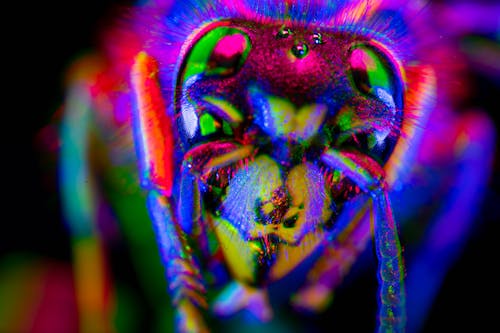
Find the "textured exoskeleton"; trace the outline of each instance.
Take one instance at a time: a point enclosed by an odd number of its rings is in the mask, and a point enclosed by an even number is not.
[[[367,259],[362,255],[372,244],[377,262],[378,289],[378,332],[418,331],[447,269],[466,235],[489,174],[493,148],[493,130],[488,118],[481,114],[454,114],[455,95],[451,85],[460,75],[445,62],[453,50],[452,40],[440,38],[431,14],[417,1],[226,0],[194,1],[150,1],[134,8],[107,36],[103,53],[82,59],[74,68],[61,129],[61,185],[65,216],[73,233],[83,331],[113,330],[109,317],[114,303],[104,296],[113,274],[104,255],[117,242],[108,222],[117,219],[136,253],[159,251],[164,266],[170,297],[176,313],[175,329],[181,332],[202,332],[218,326],[216,318],[237,318],[239,313],[250,313],[264,323],[285,316],[277,309],[289,300],[290,311],[324,311],[354,264]],[[148,243],[133,230],[152,224],[157,242]],[[149,271],[139,257],[139,271]]]

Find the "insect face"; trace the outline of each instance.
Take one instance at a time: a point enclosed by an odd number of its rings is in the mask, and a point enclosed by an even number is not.
[[[282,246],[304,247],[303,239],[309,237],[317,243],[323,238],[322,233],[334,224],[345,203],[361,192],[358,186],[342,169],[327,162],[331,151],[342,151],[358,164],[364,165],[380,176],[400,134],[403,104],[403,90],[398,67],[381,49],[353,35],[331,31],[319,31],[313,27],[286,25],[257,26],[246,21],[224,21],[213,24],[194,38],[182,64],[176,87],[175,105],[184,156],[182,177],[195,177],[199,182],[202,207],[207,210],[220,238],[228,243],[241,243],[240,248],[247,248],[246,243],[251,241],[256,252],[248,255],[256,271],[264,266],[270,270]]]

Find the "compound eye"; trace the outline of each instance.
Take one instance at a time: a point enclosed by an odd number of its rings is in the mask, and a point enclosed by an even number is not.
[[[372,46],[366,45],[356,45],[351,51],[349,61],[351,74],[354,85],[361,93],[375,97],[394,107],[400,104],[402,99],[402,84],[400,79],[397,74],[396,67],[383,53]]]
[[[210,31],[200,38],[191,51],[186,63],[184,79],[188,79],[194,75],[203,74],[207,76],[230,76],[235,74],[241,68],[245,61],[251,48],[251,44],[248,35],[238,28],[225,27],[218,27]]]

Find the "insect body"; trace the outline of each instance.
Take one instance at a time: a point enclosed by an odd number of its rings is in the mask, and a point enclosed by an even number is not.
[[[110,65],[98,66],[96,73],[75,81],[62,128],[63,149],[61,162],[64,196],[90,203],[86,207],[67,200],[65,209],[76,230],[84,234],[98,219],[94,203],[110,189],[93,182],[81,183],[90,176],[127,169],[140,184],[165,267],[171,298],[178,314],[178,331],[205,331],[204,308],[220,316],[230,316],[246,309],[264,322],[274,317],[267,289],[271,286],[289,288],[284,281],[291,275],[302,287],[288,291],[295,309],[322,311],[372,237],[378,263],[379,298],[378,331],[403,331],[406,326],[406,288],[409,304],[425,312],[427,305],[411,298],[422,285],[411,279],[412,267],[404,268],[397,225],[423,218],[416,207],[424,205],[411,197],[425,187],[416,182],[431,170],[449,166],[452,171],[436,172],[434,182],[452,213],[453,207],[471,198],[440,189],[442,184],[465,177],[474,180],[467,168],[488,169],[488,161],[476,158],[468,144],[439,156],[433,146],[442,139],[426,132],[434,130],[436,118],[450,125],[439,133],[451,139],[466,135],[470,142],[483,142],[485,154],[490,153],[490,132],[478,133],[476,125],[489,123],[479,117],[464,123],[447,112],[446,101],[434,97],[441,80],[434,56],[422,49],[434,37],[410,20],[417,6],[393,1],[317,1],[253,2],[222,1],[149,4],[138,7],[130,23],[116,33],[118,47],[109,49]],[[431,237],[450,225],[447,211],[427,218]],[[480,175],[469,189],[478,192],[485,181]],[[410,323],[423,317],[414,310],[409,316]],[[434,250],[425,246],[417,263]],[[456,217],[455,223],[467,225],[469,217]],[[89,151],[106,159],[88,158]]]

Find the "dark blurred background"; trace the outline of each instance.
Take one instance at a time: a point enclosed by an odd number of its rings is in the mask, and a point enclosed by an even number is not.
[[[9,198],[7,208],[13,215],[10,223],[5,223],[0,244],[1,254],[16,251],[29,251],[63,260],[68,259],[68,240],[64,226],[60,224],[59,204],[53,182],[55,177],[51,157],[44,154],[44,147],[49,146],[50,151],[57,143],[42,141],[41,131],[52,122],[63,101],[65,92],[64,79],[67,67],[81,55],[97,48],[99,32],[107,27],[112,17],[124,6],[134,2],[129,0],[93,0],[89,1],[56,1],[49,4],[30,4],[15,25],[10,26],[4,53],[8,60],[3,68],[9,75],[6,98],[8,108],[5,132],[10,137],[4,146],[4,165],[7,169],[5,178],[8,182]],[[10,11],[17,16],[18,10]]]
[[[14,255],[22,255],[31,258],[40,258],[63,266],[71,263],[70,244],[66,228],[61,221],[59,201],[56,194],[54,160],[41,153],[39,147],[48,143],[41,142],[39,133],[51,121],[64,97],[63,74],[68,65],[82,53],[95,47],[97,34],[116,10],[116,4],[125,5],[133,1],[94,1],[61,1],[31,4],[23,8],[4,12],[4,16],[14,15],[15,19],[3,33],[8,35],[3,48],[7,60],[4,64],[4,72],[8,73],[5,115],[3,153],[5,213],[0,234],[0,282],[7,266],[6,262]],[[497,156],[494,167],[494,175],[475,229],[460,258],[452,267],[441,289],[426,327],[426,332],[455,331],[469,324],[476,332],[499,329],[498,310],[500,276],[498,270],[500,207],[500,164]],[[469,73],[474,87],[470,103],[488,112],[500,129],[500,77],[483,70]],[[497,34],[496,53],[500,48],[500,38]],[[25,333],[21,332],[0,332],[5,333]]]

